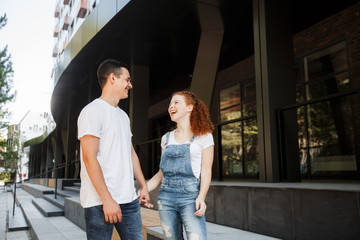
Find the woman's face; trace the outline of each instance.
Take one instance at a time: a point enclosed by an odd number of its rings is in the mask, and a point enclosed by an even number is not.
[[[193,106],[191,105],[187,105],[185,101],[185,97],[181,95],[174,95],[171,100],[169,106],[168,111],[172,121],[176,122],[186,117],[190,117],[191,111],[193,110]]]

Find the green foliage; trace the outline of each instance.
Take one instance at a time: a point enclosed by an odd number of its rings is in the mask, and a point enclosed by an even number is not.
[[[11,59],[11,55],[7,51],[7,46],[5,46],[4,49],[0,50],[0,130],[3,134],[8,128],[8,124],[7,120],[11,113],[6,109],[6,104],[14,100],[16,93],[11,91],[13,86],[13,71]],[[0,137],[0,160],[5,161],[5,168],[9,173],[14,173],[17,167],[17,162],[19,158],[19,147],[18,134],[14,133],[11,139],[6,140]],[[6,13],[2,16],[0,16],[0,30],[6,25],[7,21]]]
[[[7,53],[7,46],[5,46],[3,50],[0,50],[0,110],[0,116],[3,123],[4,118],[9,114],[6,109],[4,111],[4,106],[9,102],[13,101],[15,98],[16,93],[11,92],[13,84],[13,70],[12,66],[11,57],[12,56]],[[0,29],[4,26],[5,26],[7,20],[6,15],[0,17]]]
[[[20,144],[19,139],[20,133],[17,131],[11,134],[6,142],[5,149],[7,150],[2,153],[3,160],[4,159],[5,160],[5,164],[4,169],[5,167],[6,172],[10,172],[12,173],[16,171],[18,163],[18,161],[20,158]]]
[[[5,16],[0,16],[0,29],[6,25],[7,21],[6,14],[3,15]]]
[[[6,182],[10,182],[12,175],[10,172],[4,172],[0,173],[0,181],[2,180]]]
[[[15,99],[15,94],[11,92],[13,81],[12,76],[13,78],[13,74],[12,63],[10,59],[11,57],[12,56],[7,54],[7,46],[2,50],[0,52],[0,105],[1,107],[5,105],[6,103],[11,101]]]

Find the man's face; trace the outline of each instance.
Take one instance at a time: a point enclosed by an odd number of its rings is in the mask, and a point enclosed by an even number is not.
[[[131,80],[129,72],[126,68],[122,68],[122,74],[118,77],[115,76],[115,86],[120,97],[120,99],[123,99],[128,98],[128,92],[132,87]]]

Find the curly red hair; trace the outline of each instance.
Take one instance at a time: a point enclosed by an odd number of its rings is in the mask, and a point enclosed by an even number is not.
[[[187,105],[193,105],[193,109],[190,116],[190,124],[191,130],[194,135],[198,135],[198,136],[210,133],[214,130],[214,126],[210,118],[210,114],[208,109],[204,102],[197,98],[195,94],[189,91],[180,91],[172,94],[172,96],[179,95],[184,97]]]

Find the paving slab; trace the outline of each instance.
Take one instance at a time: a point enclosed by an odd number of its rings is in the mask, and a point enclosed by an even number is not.
[[[48,201],[58,207],[62,209],[63,211],[64,209],[65,201],[63,196],[57,195],[55,199],[55,194],[46,194],[45,196],[44,194],[44,199]]]
[[[30,232],[32,239],[45,240],[53,239],[60,240],[86,240],[86,232],[66,218],[67,217],[61,216],[45,217],[40,211],[31,201],[35,198],[29,197],[31,198],[22,198],[18,199],[19,202],[24,212],[25,218],[26,218],[30,228],[29,232]],[[41,199],[45,201],[47,200]]]
[[[17,206],[15,206],[15,211],[13,211],[13,207],[12,205],[9,209],[8,214],[8,230],[11,231],[16,231],[27,230],[29,227],[26,221],[23,213],[21,208]]]
[[[54,205],[48,201],[42,198],[34,198],[33,197],[32,202],[40,211],[44,216],[48,217],[59,216],[63,216],[64,214],[64,210]]]
[[[80,187],[76,186],[64,186],[63,189],[69,191],[71,191],[75,193],[80,193]]]
[[[255,233],[225,226],[208,222],[206,222],[207,230],[207,239],[210,240],[217,240],[221,239],[228,240],[278,240],[278,238],[275,238]],[[148,227],[146,230],[148,236],[150,235],[152,240],[153,239],[164,239],[163,232],[161,228],[161,226],[157,226],[153,227]],[[187,239],[185,235],[184,233],[185,239]]]

